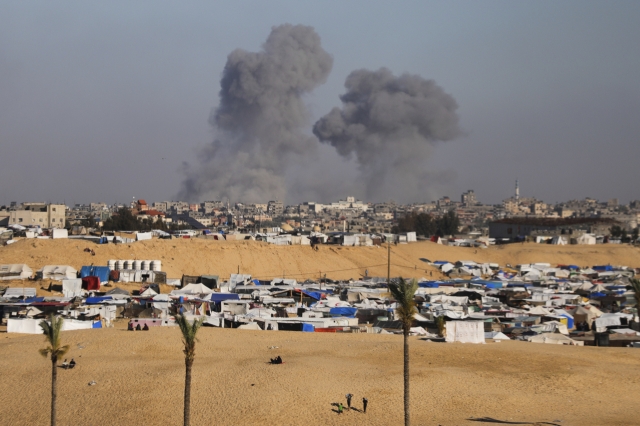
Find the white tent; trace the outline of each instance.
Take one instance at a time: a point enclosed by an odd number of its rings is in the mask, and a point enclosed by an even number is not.
[[[236,328],[246,330],[262,330],[257,323],[253,322],[249,322],[251,323],[244,324]]]
[[[62,290],[65,297],[74,297],[82,295],[82,279],[72,278],[74,279],[62,279]]]
[[[558,333],[543,333],[535,336],[532,336],[528,339],[530,342],[537,343],[555,344],[568,345],[574,345],[583,346],[584,342],[574,340],[562,334]]]
[[[554,236],[551,241],[551,244],[556,245],[566,245],[566,241],[563,237],[559,236]]]
[[[475,343],[485,343],[484,325],[484,321],[448,321],[446,324],[446,342]]]
[[[137,232],[136,235],[136,241],[149,240],[151,240],[153,235],[152,232],[143,233],[141,232]]]
[[[71,266],[65,265],[47,265],[40,269],[37,273],[37,277],[41,279],[59,280],[68,279],[73,279],[77,278],[77,270]]]
[[[33,270],[25,264],[4,264],[0,266],[0,280],[20,280],[30,278],[33,274]]]
[[[583,235],[576,239],[577,244],[595,245],[596,243],[596,238],[594,235],[585,233]]]
[[[540,306],[537,306],[529,310],[528,314],[531,315],[543,316],[544,315],[549,315],[552,313]]]
[[[36,297],[36,288],[9,288],[5,290],[3,297],[6,298],[11,298],[32,297]]]
[[[140,292],[140,296],[147,297],[154,296],[158,295],[158,293],[154,291],[151,287],[148,287],[146,290],[141,293]]]
[[[485,332],[485,339],[501,340],[510,340],[510,338],[501,332],[497,332],[493,331],[494,332]]]
[[[203,284],[199,284],[191,283],[178,290],[173,290],[170,295],[178,295],[176,296],[185,295],[210,294],[214,292]]]
[[[54,239],[64,239],[68,238],[68,230],[66,229],[53,229],[51,234],[51,238]]]

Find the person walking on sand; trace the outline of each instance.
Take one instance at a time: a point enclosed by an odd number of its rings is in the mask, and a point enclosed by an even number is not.
[[[343,408],[344,408],[341,402],[340,404],[339,402],[338,407],[338,414],[342,414],[343,412]]]
[[[363,413],[367,414],[366,413],[368,401],[368,399],[364,397],[363,398],[362,400],[363,404]]]
[[[349,393],[347,395],[346,393],[347,406],[347,410],[350,410],[351,402],[353,395]]]

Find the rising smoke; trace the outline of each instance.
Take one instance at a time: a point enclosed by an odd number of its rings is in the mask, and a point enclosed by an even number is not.
[[[343,104],[342,109],[336,107],[314,125],[313,132],[322,142],[332,145],[342,157],[350,158],[354,155],[359,168],[359,183],[363,188],[367,199],[386,197],[391,197],[397,200],[424,199],[425,189],[431,179],[438,180],[438,173],[429,172],[424,162],[430,157],[432,146],[438,141],[449,141],[460,135],[456,101],[432,80],[426,80],[419,76],[406,74],[396,77],[387,69],[383,68],[377,71],[357,70],[348,75],[345,83],[346,93],[340,97]]]
[[[206,197],[217,199],[228,198],[235,201],[256,202],[274,198],[284,200],[285,190],[284,174],[293,157],[314,152],[318,146],[315,137],[302,132],[309,123],[308,112],[301,97],[326,81],[333,64],[333,58],[322,48],[320,38],[312,27],[286,24],[274,27],[260,52],[249,52],[238,49],[229,54],[221,82],[220,105],[211,115],[210,122],[214,129],[215,139],[201,153],[198,167],[185,166],[185,177],[179,199],[200,200]]]

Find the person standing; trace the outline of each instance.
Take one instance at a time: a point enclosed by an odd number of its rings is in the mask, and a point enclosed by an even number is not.
[[[338,414],[342,414],[343,412],[343,407],[342,403],[339,403],[338,408]]]
[[[368,403],[368,399],[364,397],[363,397],[362,401],[363,405],[363,412],[366,414],[367,407]]]
[[[351,402],[353,395],[349,393],[347,394],[346,395],[347,405],[347,409],[350,410]]]

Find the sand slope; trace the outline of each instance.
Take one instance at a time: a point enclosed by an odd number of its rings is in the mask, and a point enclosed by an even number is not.
[[[292,332],[261,332],[206,328],[201,330],[194,368],[192,399],[192,424],[263,425],[394,425],[402,423],[402,337],[390,335],[298,333]],[[414,425],[480,425],[468,418],[488,417],[515,422],[548,422],[560,425],[637,425],[637,396],[640,391],[640,350],[622,348],[569,347],[519,342],[507,342],[478,345],[428,343],[411,337],[412,416]],[[146,333],[112,329],[65,332],[62,339],[72,347],[68,357],[75,357],[78,367],[70,371],[59,370],[59,425],[181,424],[184,366],[178,328],[156,328]],[[48,424],[50,397],[50,362],[39,355],[36,350],[44,345],[43,336],[0,335],[0,392],[5,398],[0,407],[0,417],[5,425]],[[355,406],[360,408],[362,395],[368,396],[370,403],[367,415],[352,410],[338,417],[330,403],[343,401],[347,392],[355,394]],[[268,365],[266,360],[280,354],[286,363],[278,366]],[[93,380],[98,383],[94,386],[86,385]],[[269,346],[281,347],[270,351]]]
[[[374,247],[356,247],[322,246],[317,253],[307,246],[277,246],[252,241],[222,242],[198,239],[176,240],[155,240],[119,245],[99,245],[80,240],[21,240],[14,244],[0,248],[0,263],[26,263],[35,270],[47,264],[67,264],[76,268],[93,263],[97,265],[106,265],[108,259],[119,259],[162,260],[162,270],[167,272],[169,277],[179,277],[183,274],[218,274],[225,278],[238,271],[251,274],[255,277],[267,279],[284,276],[297,279],[316,278],[325,274],[330,278],[339,279],[358,278],[367,268],[370,275],[387,276],[387,249]],[[439,277],[439,272],[419,259],[424,258],[432,260],[471,260],[479,262],[496,262],[502,265],[537,262],[577,264],[581,266],[601,264],[640,266],[640,249],[626,245],[568,246],[539,245],[533,243],[491,247],[487,249],[479,249],[443,246],[428,242],[392,246],[392,276],[417,277]],[[93,247],[96,257],[82,251],[84,247]]]

